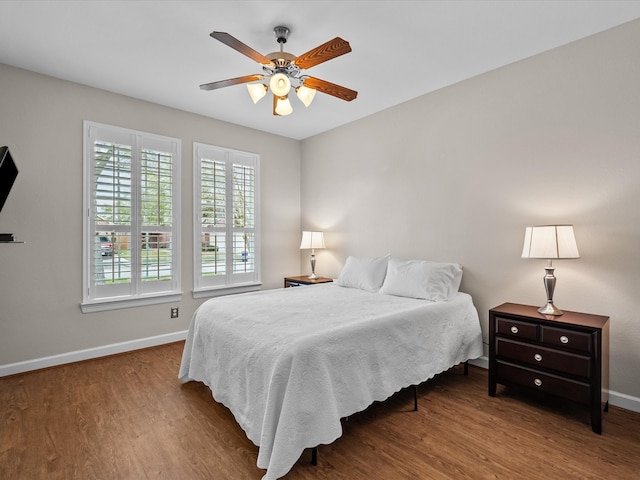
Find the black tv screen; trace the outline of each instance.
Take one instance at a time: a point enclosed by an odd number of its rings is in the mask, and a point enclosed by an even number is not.
[[[0,211],[1,211],[10,192],[18,173],[17,168],[7,146],[2,146],[0,149]]]

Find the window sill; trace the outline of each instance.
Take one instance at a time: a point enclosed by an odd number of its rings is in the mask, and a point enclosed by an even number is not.
[[[248,284],[225,286],[209,288],[205,288],[193,291],[193,298],[195,299],[221,296],[234,294],[251,292],[260,290],[262,283],[252,283]]]
[[[152,305],[162,303],[174,303],[182,301],[182,292],[172,292],[170,293],[150,295],[142,297],[130,298],[108,299],[98,300],[90,302],[81,303],[81,309],[83,313],[90,313],[127,308]]]

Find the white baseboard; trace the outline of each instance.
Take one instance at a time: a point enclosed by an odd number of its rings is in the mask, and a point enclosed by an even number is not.
[[[640,413],[640,398],[609,390],[609,404],[618,407]],[[483,368],[488,369],[488,357],[483,356],[473,360],[469,360],[470,364]]]
[[[177,332],[108,345],[40,358],[26,361],[3,365],[0,365],[0,377],[71,363],[140,349],[160,345],[176,342],[186,339],[187,330]]]
[[[618,407],[640,413],[640,398],[631,396],[621,393],[609,390],[609,404]]]
[[[488,369],[488,357],[484,356],[483,356],[476,359],[470,360],[469,361],[470,364],[486,369]]]

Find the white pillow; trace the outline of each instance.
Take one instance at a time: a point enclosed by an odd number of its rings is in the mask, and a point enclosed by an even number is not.
[[[419,260],[403,260],[390,258],[386,277],[379,293],[435,301],[444,301],[452,299],[458,291],[462,277],[462,268],[459,264],[434,262]]]
[[[339,278],[334,282],[339,286],[362,289],[371,292],[378,292],[384,281],[386,274],[389,255],[381,257],[369,258],[349,256],[341,272]]]

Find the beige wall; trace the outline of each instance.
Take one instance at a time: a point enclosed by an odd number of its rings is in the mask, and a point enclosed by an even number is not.
[[[525,225],[557,223],[574,223],[581,259],[555,261],[557,281],[555,300],[560,308],[611,316],[611,389],[626,396],[640,397],[640,165],[640,20],[477,77],[302,142],[302,227],[325,230],[327,249],[317,252],[317,274],[335,277],[347,255],[373,256],[389,253],[398,257],[456,261],[465,266],[462,290],[473,294],[486,337],[488,309],[506,301],[538,305],[546,302],[542,280],[545,261],[520,259]]]
[[[0,232],[11,232],[26,245],[0,245],[0,366],[86,349],[186,330],[193,312],[202,300],[193,300],[192,197],[192,143],[196,141],[261,154],[262,276],[264,288],[281,287],[283,276],[299,272],[300,168],[300,142],[260,132],[99,90],[0,65],[0,145],[8,145],[19,169],[19,176],[0,216]],[[182,287],[184,292],[182,302],[88,314],[80,312],[82,267],[82,120],[89,120],[182,139]],[[170,319],[170,306],[180,306],[180,318]]]

